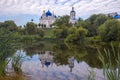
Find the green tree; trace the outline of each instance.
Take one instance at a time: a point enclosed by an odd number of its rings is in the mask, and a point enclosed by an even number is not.
[[[14,21],[10,20],[6,20],[8,21],[2,22],[0,24],[0,28],[5,28],[9,30],[10,31],[16,31],[18,29],[17,26]]]
[[[37,25],[36,24],[32,22],[28,22],[25,27],[26,31],[27,34],[32,35],[36,34],[37,32]]]
[[[85,42],[85,39],[88,31],[84,28],[83,27],[79,27],[78,29],[75,27],[71,27],[69,30],[69,34],[65,40],[65,41],[69,43],[82,44]]]
[[[115,41],[120,40],[120,22],[117,20],[111,19],[113,20],[107,20],[104,24],[100,26],[98,30],[99,32],[99,34],[101,38],[101,40],[106,42],[111,41]]]
[[[62,27],[63,25],[67,27],[71,27],[73,25],[68,21],[70,20],[70,16],[66,15],[61,17],[60,17],[55,21],[53,25],[57,26],[58,27]]]
[[[43,38],[45,34],[43,29],[38,28],[37,30],[37,34],[42,38]]]
[[[67,37],[68,35],[68,29],[65,25],[61,25],[61,27],[58,27],[54,28],[54,35],[57,37],[55,38],[62,39],[63,39]]]
[[[88,30],[88,32],[87,36],[91,36],[89,37],[94,36],[98,35],[97,28],[98,30],[99,26],[103,24],[106,20],[111,19],[111,17],[107,17],[106,15],[102,14],[96,14],[98,15],[95,14],[91,16],[87,19],[85,20],[79,20],[77,24],[75,25],[78,27],[82,26],[83,27]]]

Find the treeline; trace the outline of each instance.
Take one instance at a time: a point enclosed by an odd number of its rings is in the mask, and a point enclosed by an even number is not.
[[[73,26],[70,22],[69,24],[69,16],[63,16],[56,20],[57,21],[53,24],[57,27],[55,28],[54,29],[54,33],[56,37],[56,39],[61,40],[59,39],[63,39],[65,42],[77,44],[82,44],[86,42],[86,41],[89,42],[104,42],[119,41],[120,39],[120,21],[116,20],[111,17],[109,17],[103,14],[95,14],[91,16],[88,19],[84,20],[83,21],[80,17],[78,21],[79,22],[76,22]]]
[[[49,40],[52,39],[56,39],[56,41],[60,41],[60,40],[64,41],[68,43],[78,44],[82,44],[88,42],[104,42],[119,41],[120,39],[120,21],[116,20],[111,17],[107,16],[103,14],[95,14],[91,16],[88,19],[84,20],[80,18],[79,19],[74,25],[69,22],[70,17],[68,15],[62,16],[58,18],[57,19],[53,25],[56,27],[49,29],[41,28],[37,28],[37,24],[35,24],[32,20],[31,22],[27,22],[25,26],[24,24],[24,27],[17,26],[14,21],[8,20],[9,21],[0,22],[0,28],[2,31],[6,31],[6,34],[12,34],[12,36],[11,36],[13,41],[21,42],[30,43],[38,41],[44,40],[45,38]]]
[[[25,25],[23,26],[25,27],[19,26],[17,26],[14,21],[10,20],[2,22],[0,22],[0,30],[1,30],[6,33],[3,35],[7,34],[11,34],[11,39],[14,41],[20,42],[31,43],[32,42],[41,40],[44,36],[44,30],[39,28],[37,28],[37,24],[36,24],[33,22],[29,22]]]

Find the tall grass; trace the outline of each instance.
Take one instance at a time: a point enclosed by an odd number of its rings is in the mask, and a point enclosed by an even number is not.
[[[2,29],[0,29],[0,76],[5,74],[5,72],[4,71],[6,66],[9,62],[9,61],[5,59],[10,56],[11,56],[11,54],[14,50],[13,51],[13,46],[11,44],[12,40],[11,37],[11,33],[6,30]]]
[[[22,56],[20,52],[19,54],[15,55],[12,59],[12,63],[11,61],[12,65],[12,66],[14,70],[17,74],[21,74],[22,72],[21,68],[23,60],[24,60],[24,56],[23,55]]]
[[[89,69],[91,70],[87,70],[89,71],[88,80],[95,80],[95,76],[96,76],[94,71],[92,70],[94,69]]]
[[[104,47],[104,54],[105,52],[104,56],[103,53],[98,49],[99,56],[98,56],[102,64],[103,68],[103,73],[105,80],[120,80],[120,54],[119,56],[120,52],[119,51],[120,47],[119,45],[118,50],[115,50],[114,46],[111,44],[111,50],[113,51],[110,51],[110,49],[105,49]],[[114,58],[114,60],[117,65],[115,68],[111,65],[113,65],[112,59],[113,60]],[[107,58],[107,62],[106,59],[105,58]]]

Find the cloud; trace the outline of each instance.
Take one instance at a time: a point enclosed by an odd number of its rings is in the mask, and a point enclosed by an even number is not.
[[[68,14],[68,16],[71,9],[72,6],[74,6],[76,11],[77,17],[82,17],[84,18],[89,16],[93,14],[103,13],[108,14],[106,13],[116,12],[120,13],[120,0],[0,0],[0,15],[9,15],[22,14],[26,14],[41,15],[43,10],[48,10],[48,9],[52,11],[51,12],[55,11],[53,12],[57,15],[64,15]]]

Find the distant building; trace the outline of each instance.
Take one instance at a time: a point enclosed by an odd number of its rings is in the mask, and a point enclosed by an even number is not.
[[[114,13],[110,13],[106,15],[113,17],[119,14],[116,12],[112,12]]]
[[[120,15],[116,12],[112,13],[109,13],[108,16],[110,16],[114,18],[115,19],[116,19],[120,21]]]
[[[46,13],[45,10],[44,10],[42,15],[40,19],[38,27],[41,28],[52,28],[53,26],[51,25],[55,22],[56,18],[56,14],[55,16],[54,13],[52,13],[48,10]]]
[[[119,20],[120,22],[120,15],[115,15],[114,18],[115,19]]]
[[[39,28],[53,28],[55,26],[52,25],[55,21],[57,19],[56,15],[53,14],[55,13],[52,13],[48,10],[46,13],[45,10],[44,10],[39,22],[38,27]],[[70,21],[68,21],[74,25],[77,21],[76,17],[76,13],[74,9],[74,7],[72,7],[72,10],[70,12]],[[58,16],[58,18],[59,18],[59,17]]]
[[[74,7],[72,7],[72,11],[70,13],[70,23],[75,24],[77,22],[76,15],[76,11],[75,13]]]

